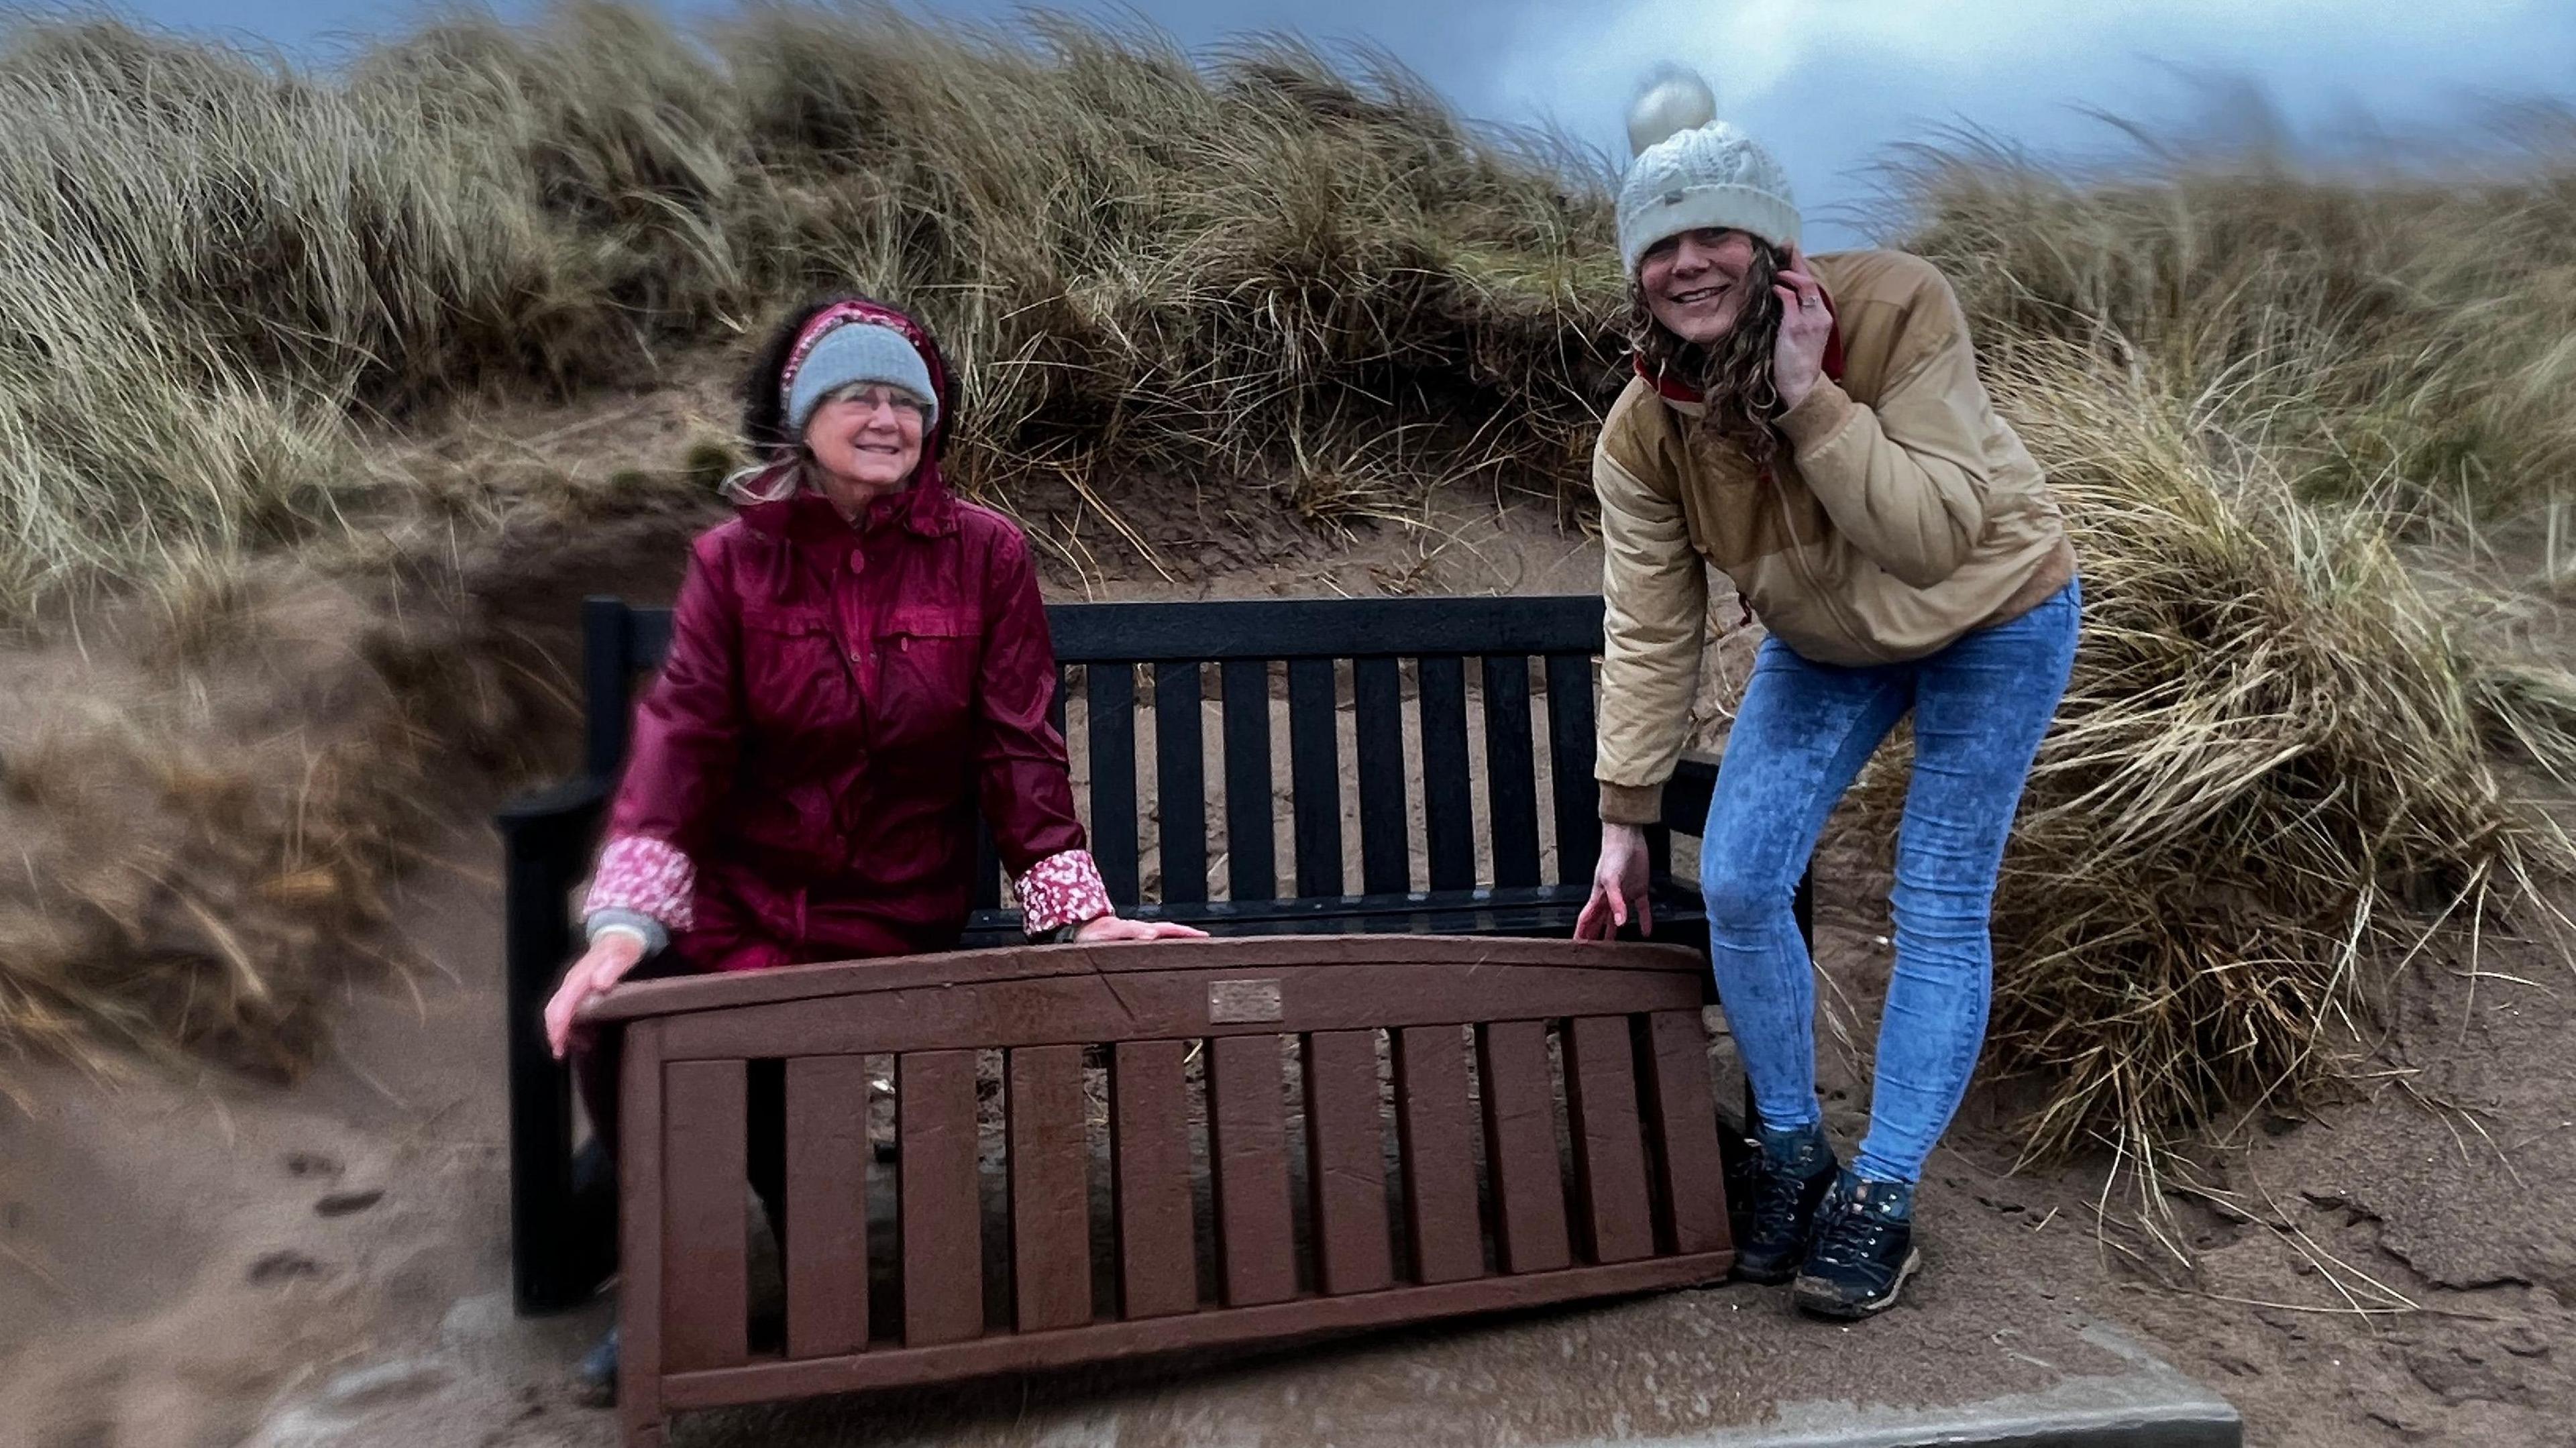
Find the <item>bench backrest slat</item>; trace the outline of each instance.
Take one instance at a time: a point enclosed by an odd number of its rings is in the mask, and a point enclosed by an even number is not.
[[[1553,652],[1546,659],[1551,770],[1560,883],[1587,883],[1599,853],[1598,789],[1593,777],[1595,742],[1593,663],[1591,653]]]
[[[904,1342],[913,1346],[958,1342],[981,1335],[984,1323],[976,1105],[976,1050],[958,1048],[910,1051],[897,1056],[898,1232],[902,1269]]]
[[[1354,661],[1355,769],[1361,838],[1363,892],[1370,894],[1403,894],[1410,888],[1410,862],[1402,710],[1402,676],[1398,659],[1372,656]]]
[[[1275,898],[1278,886],[1273,829],[1271,727],[1267,664],[1259,659],[1225,660],[1220,666],[1220,676],[1230,898],[1244,900]]]
[[[1488,655],[1482,659],[1488,799],[1495,885],[1506,887],[1534,886],[1540,884],[1540,859],[1528,665],[1525,657]]]
[[[1201,902],[1207,898],[1207,837],[1202,666],[1196,662],[1163,662],[1154,665],[1154,693],[1158,846],[1162,899],[1166,902]]]
[[[668,1371],[680,1372],[739,1364],[747,1350],[747,1216],[744,1184],[747,1167],[745,1059],[673,1061],[665,1070],[662,1218],[666,1245],[663,1254],[663,1360]]]
[[[1135,1321],[1190,1312],[1199,1305],[1185,1078],[1190,1043],[1175,1038],[1116,1042],[1110,1059],[1110,1110],[1113,1232],[1121,1317]]]
[[[1279,1035],[1226,1036],[1209,1042],[1206,1082],[1210,1138],[1209,1160],[1213,1182],[1220,1299],[1229,1308],[1287,1301],[1298,1289],[1285,1129],[1284,1086]]]
[[[1642,1089],[1653,1162],[1658,1216],[1667,1224],[1658,1241],[1659,1251],[1684,1254],[1721,1249],[1729,1243],[1722,1162],[1705,1127],[1715,1114],[1706,1070],[1707,1042],[1699,1019],[1676,1012],[1661,1012],[1648,1016],[1645,1049],[1650,1064]]]
[[[1292,807],[1296,889],[1300,897],[1343,895],[1344,881],[1334,667],[1329,657],[1292,658],[1287,664]]]
[[[863,1350],[871,1336],[867,1294],[847,1286],[868,1281],[866,1208],[872,1152],[867,1137],[871,1084],[864,1058],[849,1055],[797,1057],[784,1063],[786,1217],[796,1228],[786,1239],[783,1271],[787,1296],[787,1345],[791,1356],[816,1357]]]
[[[1428,883],[1432,890],[1454,890],[1472,887],[1476,882],[1471,769],[1468,740],[1463,659],[1428,655],[1418,663],[1418,683]]]
[[[1572,1262],[1552,1110],[1544,1022],[1515,1019],[1483,1025],[1478,1028],[1478,1072],[1484,1109],[1488,1158],[1493,1173],[1498,1252],[1504,1272],[1516,1274],[1560,1269]]]
[[[1052,716],[1060,731],[1067,723],[1069,674],[1083,697],[1082,746],[1089,775],[1086,821],[1111,900],[1126,907],[1145,899],[1138,847],[1143,807],[1157,811],[1160,901],[1196,905],[1209,899],[1211,787],[1223,782],[1227,896],[1238,901],[1455,890],[1543,886],[1544,845],[1554,845],[1556,884],[1581,885],[1597,852],[1593,671],[1603,632],[1599,598],[1576,597],[1281,600],[1050,605],[1048,614],[1060,664]],[[613,779],[627,747],[636,674],[659,665],[671,640],[670,613],[594,598],[585,607],[586,756],[593,776]],[[1149,803],[1136,759],[1137,670],[1151,664],[1155,751]],[[1273,778],[1273,663],[1285,665],[1288,780]],[[973,903],[982,910],[1002,903],[1001,864],[987,834],[981,839]],[[1212,770],[1202,735],[1209,663],[1215,665],[1223,760]],[[1355,773],[1357,871],[1346,860],[1342,769]],[[1292,857],[1282,862],[1272,836],[1274,794],[1286,784]],[[1473,703],[1480,702],[1482,751],[1470,750]],[[1354,759],[1343,760],[1343,713],[1349,713]],[[1414,876],[1415,845],[1426,853],[1427,876]],[[1542,682],[1546,718],[1532,716]],[[1543,834],[1540,772],[1548,778]],[[1478,663],[1471,702],[1468,660]]]
[[[1074,1045],[1025,1047],[1008,1053],[1005,1076],[1007,1186],[1011,1235],[1014,1327],[1023,1332],[1082,1326],[1093,1320],[1086,1104],[1083,1095],[1082,1047]]]
[[[1089,757],[1091,777],[1090,846],[1112,900],[1124,904],[1140,898],[1135,740],[1135,682],[1132,668],[1122,665],[1086,668]]]
[[[1484,1272],[1465,1036],[1458,1026],[1414,1026],[1390,1032],[1407,1240],[1414,1279],[1432,1285],[1475,1278]]]
[[[1577,1191],[1576,1244],[1583,1257],[1596,1262],[1628,1261],[1652,1255],[1655,1244],[1628,1017],[1595,1016],[1570,1019],[1561,1040]]]
[[[1313,1032],[1304,1039],[1303,1077],[1305,1125],[1313,1165],[1308,1177],[1319,1284],[1324,1294],[1335,1295],[1382,1290],[1394,1282],[1384,1177],[1384,1145],[1376,1033],[1372,1031]]]

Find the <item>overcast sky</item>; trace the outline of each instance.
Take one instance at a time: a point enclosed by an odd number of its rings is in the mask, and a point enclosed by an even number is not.
[[[1891,145],[1967,124],[2049,154],[2104,151],[2117,137],[2086,111],[2245,129],[2250,119],[2276,115],[2306,149],[2366,149],[2374,127],[2409,135],[2463,136],[2484,102],[2576,96],[2576,0],[1587,0],[1135,0],[1127,5],[1067,0],[1058,9],[1145,17],[1193,47],[1246,31],[1293,27],[1318,42],[1360,40],[1382,46],[1424,76],[1469,116],[1516,123],[1553,122],[1587,142],[1624,151],[1623,110],[1640,74],[1659,59],[1692,63],[1715,84],[1723,114],[1774,146],[1789,168],[1816,242],[1836,244],[1856,234],[1835,220],[1872,195],[1868,169]],[[248,22],[240,0],[128,0],[129,14],[187,29],[248,31],[300,51],[325,46],[335,36],[402,28],[413,8],[351,0],[265,0]],[[951,0],[908,8],[987,20],[1021,8],[1008,0]],[[706,0],[663,0],[679,10],[708,10]],[[539,8],[515,0],[494,7],[513,15]]]

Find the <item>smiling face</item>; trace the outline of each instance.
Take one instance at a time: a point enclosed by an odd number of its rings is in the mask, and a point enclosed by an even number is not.
[[[816,407],[806,427],[803,440],[821,473],[823,488],[846,513],[874,497],[900,489],[921,460],[927,407],[909,393],[882,383],[859,383],[835,391]]]
[[[1692,345],[1708,346],[1727,336],[1747,303],[1745,280],[1755,260],[1754,240],[1746,231],[1703,228],[1663,239],[1647,250],[1641,261],[1639,280],[1650,312],[1659,324]]]

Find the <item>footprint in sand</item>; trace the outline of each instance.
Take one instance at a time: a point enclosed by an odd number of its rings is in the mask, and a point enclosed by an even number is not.
[[[318,1215],[328,1218],[340,1217],[362,1211],[377,1204],[385,1194],[380,1187],[331,1192],[315,1202],[314,1210]]]
[[[265,1253],[252,1261],[245,1273],[246,1280],[253,1285],[273,1285],[299,1279],[319,1278],[326,1270],[318,1260],[290,1248]]]

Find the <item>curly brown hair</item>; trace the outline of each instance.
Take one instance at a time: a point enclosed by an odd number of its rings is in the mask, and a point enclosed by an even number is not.
[[[1783,308],[1772,286],[1777,273],[1787,264],[1784,250],[1754,237],[1752,261],[1741,283],[1747,293],[1734,325],[1714,346],[1704,347],[1686,341],[1654,319],[1641,283],[1631,281],[1628,323],[1631,341],[1646,377],[1682,384],[1700,393],[1707,403],[1699,428],[1738,447],[1757,469],[1768,469],[1778,454],[1780,439],[1774,424],[1784,409],[1773,378],[1773,359]]]

